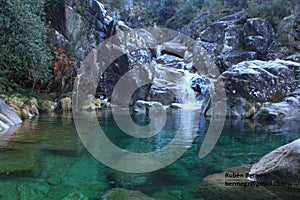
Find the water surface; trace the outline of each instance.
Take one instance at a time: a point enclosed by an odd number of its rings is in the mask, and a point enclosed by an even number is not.
[[[139,153],[152,151],[164,147],[173,139],[181,122],[183,121],[188,141],[192,134],[192,130],[196,129],[194,140],[182,157],[168,167],[151,173],[133,174],[117,171],[102,164],[91,155],[82,144],[76,132],[71,114],[57,115],[42,115],[35,119],[25,121],[18,131],[0,136],[0,199],[62,199],[70,193],[78,192],[91,199],[99,199],[108,190],[116,187],[139,190],[153,198],[162,200],[169,199],[202,199],[201,195],[196,193],[195,188],[201,183],[202,179],[211,174],[220,172],[227,168],[254,163],[263,155],[280,146],[299,138],[300,134],[300,124],[294,121],[271,124],[267,122],[255,122],[247,120],[226,120],[222,134],[213,150],[203,159],[198,159],[198,152],[205,136],[206,130],[209,125],[209,120],[201,117],[195,128],[194,117],[180,119],[180,111],[175,111],[168,113],[168,120],[162,131],[150,138],[138,139],[125,134],[115,124],[111,112],[102,110],[98,113],[99,122],[107,137],[116,145],[126,150]],[[134,115],[134,120],[140,125],[145,125],[151,122],[151,119],[141,115]],[[195,115],[195,111],[184,111],[191,115]]]

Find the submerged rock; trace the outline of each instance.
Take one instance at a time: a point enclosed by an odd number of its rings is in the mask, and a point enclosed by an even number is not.
[[[0,174],[4,176],[8,176],[12,175],[13,176],[18,175],[22,176],[22,173],[27,173],[31,171],[34,167],[36,163],[34,156],[30,154],[20,150],[9,150],[1,152],[0,153],[0,161],[1,159],[0,166]]]
[[[28,199],[32,200],[49,199],[48,196],[50,190],[50,186],[46,181],[45,179],[35,178],[27,178],[21,177],[23,178],[7,179],[4,181],[0,181],[0,193],[1,199]]]
[[[128,190],[119,188],[115,188],[113,189],[108,191],[100,198],[103,200],[153,200],[155,199],[151,198],[139,191],[133,190]]]
[[[70,193],[70,194],[63,198],[63,200],[87,200],[89,199],[82,194],[77,192],[72,192],[74,193]]]

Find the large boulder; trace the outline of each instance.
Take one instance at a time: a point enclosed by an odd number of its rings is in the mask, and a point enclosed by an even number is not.
[[[270,182],[274,182],[290,184],[299,184],[300,176],[300,138],[288,144],[278,148],[263,157],[256,163],[252,166],[249,173],[256,178],[252,178],[257,181]]]
[[[290,94],[298,87],[299,83],[300,67],[299,63],[289,61],[279,60],[280,59],[273,61],[261,61],[257,60],[251,61],[245,61],[233,66],[226,71],[221,75],[225,84],[226,92],[227,96],[230,97],[241,96],[253,101],[262,102],[270,101],[271,102],[277,102],[282,101],[284,97]]]
[[[204,178],[201,184],[197,188],[197,192],[199,192],[204,198],[208,200],[223,199],[249,199],[249,197],[255,200],[266,199],[270,200],[272,199],[276,199],[276,195],[272,192],[269,191],[263,187],[257,187],[255,183],[247,179],[247,175],[249,171],[249,165],[244,167],[240,167],[232,168],[228,169],[221,173],[213,174]]]
[[[300,118],[300,110],[299,101],[297,98],[293,97],[288,97],[284,101],[276,103],[265,103],[253,117],[254,119],[270,121],[287,120],[292,120],[290,119],[296,120]]]
[[[9,127],[16,126],[23,122],[22,121],[18,115],[10,108],[0,99],[0,135],[1,133],[1,132],[7,129],[9,129]]]

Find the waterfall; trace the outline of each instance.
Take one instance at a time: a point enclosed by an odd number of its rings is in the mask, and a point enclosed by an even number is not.
[[[152,100],[157,101],[163,100],[166,95],[168,98],[168,89],[175,93],[176,99],[178,101],[175,101],[177,105],[183,108],[190,109],[198,109],[201,107],[203,100],[209,93],[209,86],[205,82],[205,78],[201,76],[196,73],[192,73],[187,70],[182,69],[178,69],[171,67],[167,67],[160,64],[155,64],[155,71],[154,86],[153,86],[156,90],[156,96],[162,95],[162,97],[157,99]]]

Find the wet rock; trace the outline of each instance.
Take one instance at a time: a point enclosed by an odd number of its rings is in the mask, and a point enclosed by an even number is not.
[[[157,58],[156,62],[159,64],[161,64],[165,66],[172,67],[180,69],[183,69],[185,64],[184,65],[184,60],[175,56],[165,54]]]
[[[146,102],[142,100],[138,100],[138,102],[137,100],[134,106],[134,112],[141,113],[146,113],[147,111],[147,109]]]
[[[83,110],[89,110],[93,111],[93,110],[101,108],[101,100],[99,99],[97,99],[93,96],[95,95],[89,94],[83,104],[85,104],[82,107]]]
[[[106,192],[101,198],[103,200],[153,200],[153,198],[151,198],[139,191],[133,190],[129,190],[118,188],[116,188]]]
[[[269,182],[275,182],[295,184],[295,183],[299,184],[300,176],[299,167],[300,169],[300,138],[288,144],[278,148],[263,157],[256,163],[252,166],[249,173],[255,176],[254,180],[258,181]]]
[[[155,76],[149,94],[147,98],[148,101],[154,101],[162,103],[164,105],[170,105],[173,103],[180,103],[185,104],[193,102],[197,102],[196,92],[192,89],[191,84],[187,78],[191,79],[198,74],[188,74],[188,71],[179,70],[163,66],[159,64],[155,66]]]
[[[26,105],[25,105],[21,107],[21,115],[22,119],[28,119],[32,118],[33,115],[31,114],[28,106]]]
[[[149,114],[150,109],[153,112],[158,112],[165,109],[161,103],[159,102],[149,102],[141,100],[139,100],[135,103],[134,108],[134,112],[141,113]]]

